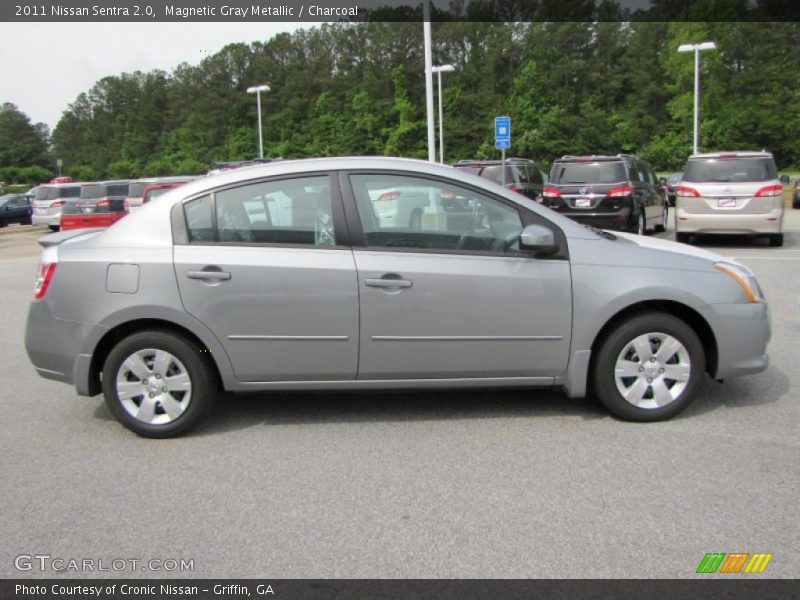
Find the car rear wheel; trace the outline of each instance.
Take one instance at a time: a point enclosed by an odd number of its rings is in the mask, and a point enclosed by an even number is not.
[[[637,218],[635,226],[635,233],[639,235],[646,235],[647,231],[646,230],[646,222],[644,212],[640,211]]]
[[[669,314],[653,312],[633,317],[619,324],[601,344],[594,365],[593,374],[596,394],[612,415],[625,420],[645,422],[668,419],[687,407],[694,398],[705,369],[705,354],[699,338],[685,322]]]
[[[784,240],[784,236],[781,232],[781,234],[769,234],[769,245],[773,247],[779,247],[783,245]]]
[[[682,233],[678,232],[677,234],[676,232],[676,241],[680,243],[682,243],[689,244],[690,242],[691,235],[688,233]]]
[[[124,426],[142,436],[157,438],[177,436],[189,430],[207,413],[213,403],[216,387],[213,367],[195,343],[180,335],[155,329],[134,334],[121,340],[110,352],[104,364],[102,381],[105,400],[112,413]]]
[[[48,225],[49,229],[54,232],[58,232],[60,229],[60,227],[55,225]]]

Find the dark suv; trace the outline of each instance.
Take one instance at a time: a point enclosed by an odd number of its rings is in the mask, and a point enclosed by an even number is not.
[[[553,163],[550,175],[550,181],[543,193],[543,204],[579,222],[603,228],[630,231],[643,235],[650,229],[665,231],[667,223],[667,204],[666,195],[651,166],[645,161],[631,155],[620,154],[615,156],[564,156]]]
[[[531,199],[541,202],[541,195],[545,184],[546,176],[538,164],[533,160],[521,158],[508,158],[505,162],[505,183],[506,187]],[[480,176],[491,180],[499,184],[503,185],[503,171],[502,161],[496,160],[460,160],[454,167]]]

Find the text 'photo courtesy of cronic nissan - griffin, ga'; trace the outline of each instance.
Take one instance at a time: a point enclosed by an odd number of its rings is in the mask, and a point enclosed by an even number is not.
[[[466,170],[407,159],[357,157],[272,162],[202,178],[170,190],[106,229],[70,229],[46,236],[24,341],[31,361],[41,376],[73,385],[81,397],[103,394],[111,412],[126,428],[146,437],[169,437],[185,433],[205,415],[218,392],[509,387],[559,387],[570,397],[595,396],[616,418],[633,421],[657,421],[673,417],[692,401],[704,376],[720,380],[765,370],[770,329],[766,300],[752,272],[742,264],[703,249],[628,232],[608,232],[571,219],[548,206],[558,193],[566,198],[582,164],[567,157],[558,163],[565,176],[544,193],[544,204]],[[636,222],[637,213],[624,214],[634,232],[665,224],[661,212]],[[624,172],[624,160],[609,158],[602,165]]]

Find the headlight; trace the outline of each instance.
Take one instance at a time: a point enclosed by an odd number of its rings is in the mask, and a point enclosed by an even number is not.
[[[750,303],[765,302],[765,297],[753,273],[746,267],[737,263],[722,261],[714,264],[715,268],[725,273],[734,279],[741,287]]]

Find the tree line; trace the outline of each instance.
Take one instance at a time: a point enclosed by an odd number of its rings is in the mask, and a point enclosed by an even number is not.
[[[546,164],[562,154],[636,153],[661,170],[680,169],[691,150],[694,64],[692,54],[677,53],[679,44],[715,39],[719,50],[702,53],[701,142],[702,149],[767,149],[774,153],[780,168],[800,167],[800,56],[798,23],[720,22],[441,22],[432,24],[434,64],[453,64],[456,70],[443,76],[445,160],[499,157],[493,145],[493,117],[506,114],[512,118],[512,155],[533,158]],[[290,158],[341,155],[385,155],[427,158],[422,27],[419,22],[329,23],[251,44],[234,43],[195,65],[183,64],[171,71],[133,72],[105,77],[70,103],[48,140],[45,126],[28,124],[30,148],[25,155],[3,152],[8,104],[0,110],[0,168],[37,165],[52,169],[55,156],[64,159],[65,171],[78,180],[205,172],[212,161],[250,159],[258,153],[256,99],[244,91],[249,85],[267,83],[272,89],[261,96],[265,156]]]

